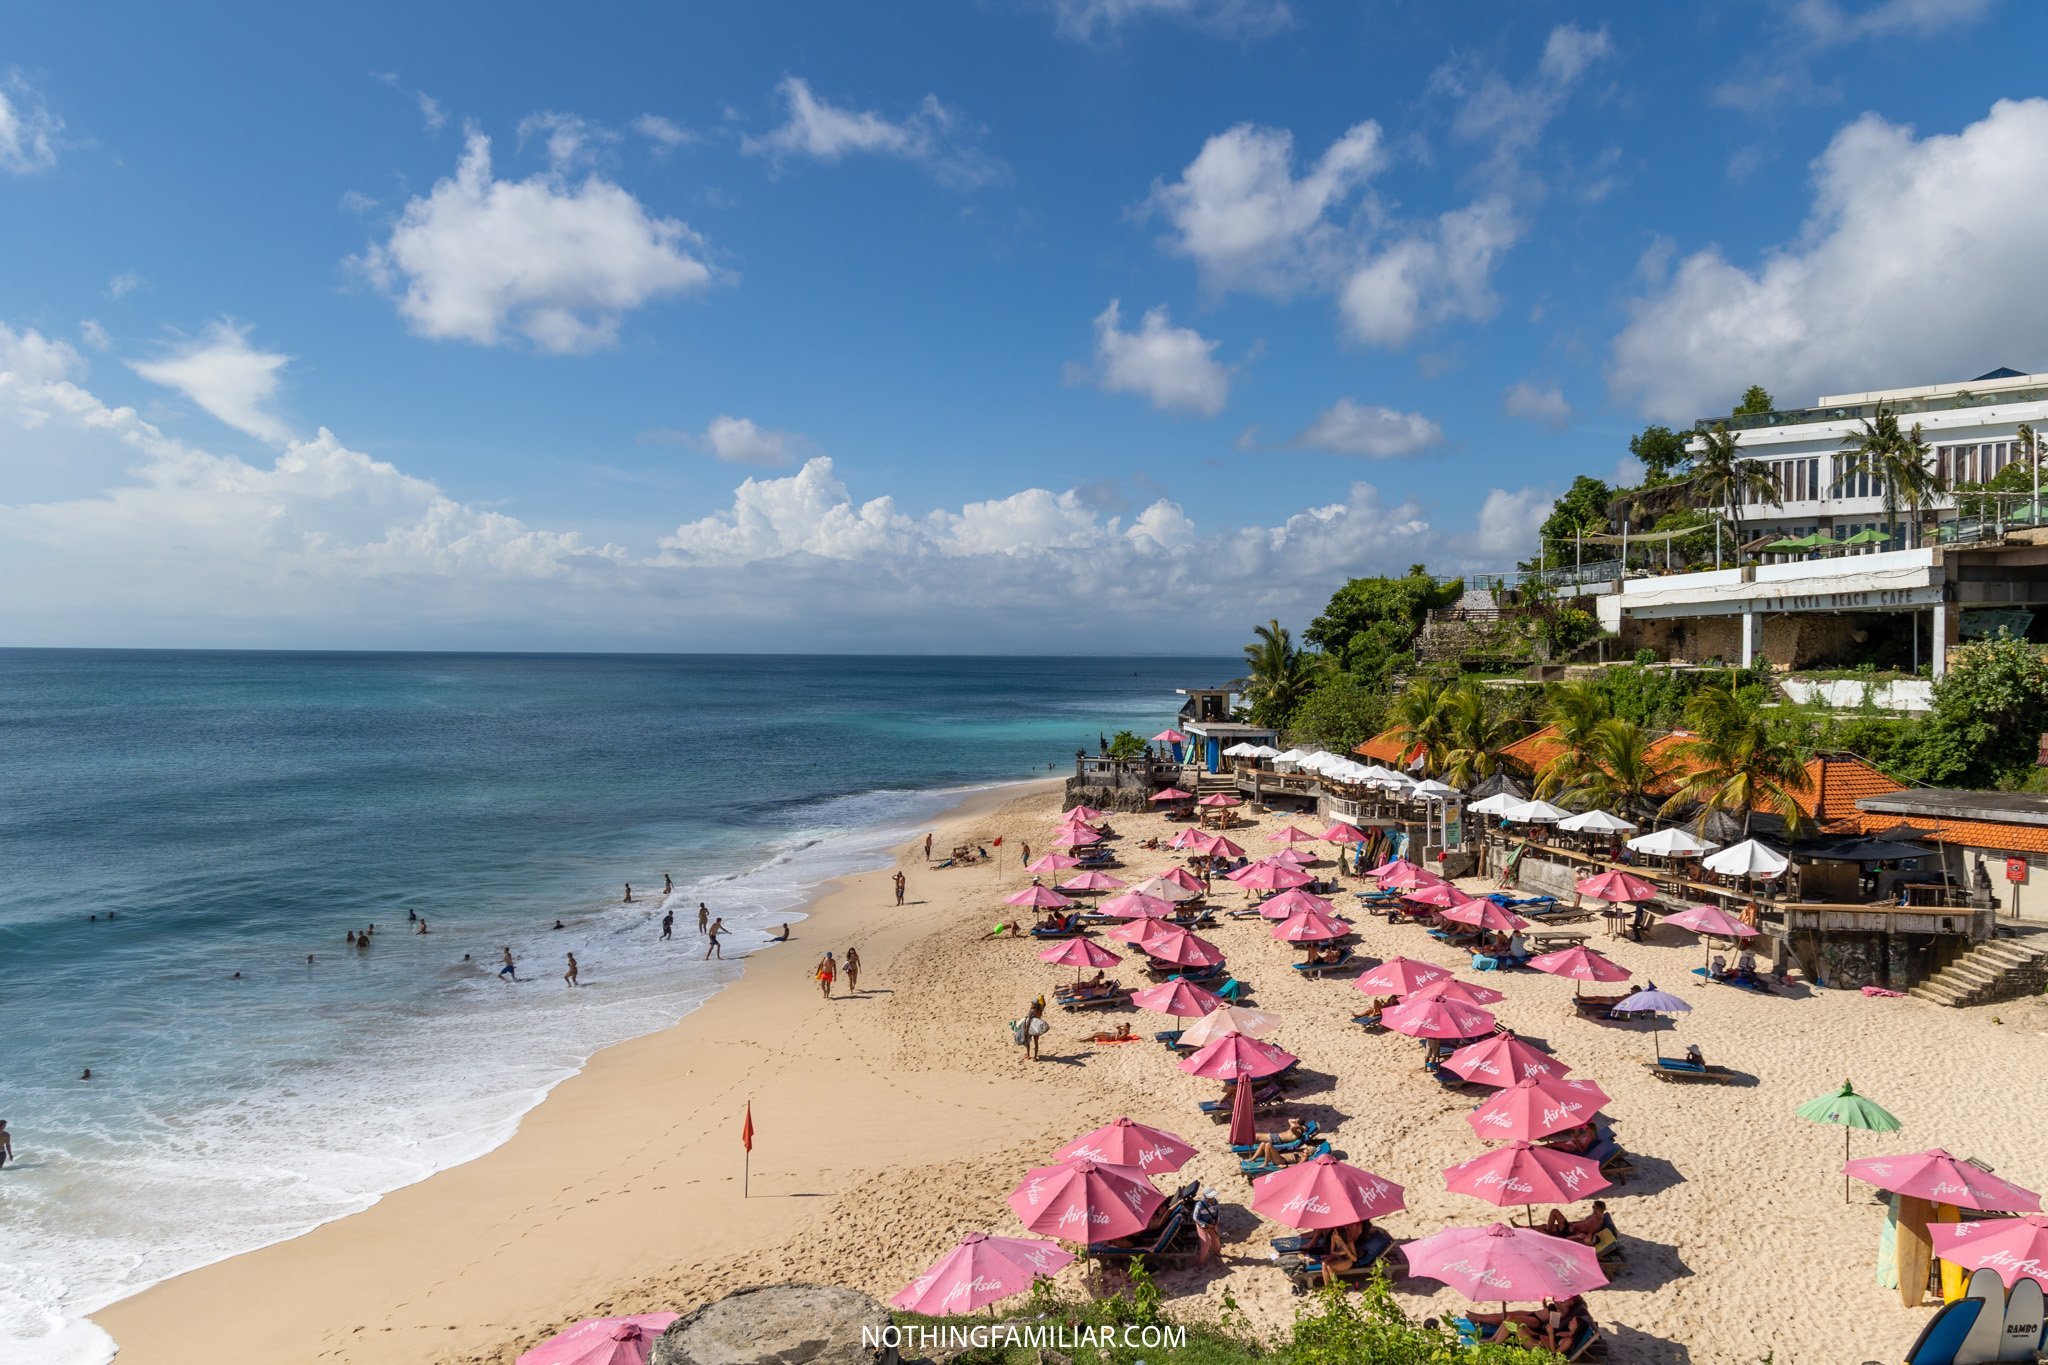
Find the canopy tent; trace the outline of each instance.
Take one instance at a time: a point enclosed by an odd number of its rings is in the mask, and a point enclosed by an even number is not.
[[[1504,795],[1517,802],[1528,799],[1529,794],[1504,772],[1497,772],[1472,788],[1470,796],[1481,799]]]

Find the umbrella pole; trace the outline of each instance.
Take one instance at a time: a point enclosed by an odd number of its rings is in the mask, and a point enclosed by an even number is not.
[[[1851,1129],[1844,1124],[1844,1158],[1845,1162],[1844,1185],[1845,1205],[1850,1202],[1850,1177],[1846,1169],[1850,1153]]]

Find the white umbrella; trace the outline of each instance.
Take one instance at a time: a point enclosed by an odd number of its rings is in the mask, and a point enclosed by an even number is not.
[[[1254,1038],[1263,1038],[1280,1024],[1280,1016],[1268,1012],[1239,1006],[1222,1006],[1212,1010],[1185,1029],[1177,1043],[1183,1046],[1200,1047],[1235,1032]]]
[[[1662,857],[1691,856],[1708,852],[1718,847],[1716,843],[1695,836],[1677,827],[1669,827],[1628,839],[1626,847],[1636,852]]]
[[[1753,839],[1749,839],[1703,858],[1702,867],[1722,875],[1772,878],[1783,874],[1789,866],[1789,859]]]
[[[1444,783],[1432,779],[1415,784],[1409,793],[1410,796],[1439,800],[1459,796],[1459,790]]]
[[[1202,893],[1158,876],[1137,885],[1131,890],[1136,893],[1154,897],[1178,904],[1201,897]]]
[[[1255,757],[1271,759],[1279,757],[1281,751],[1269,746],[1261,744],[1252,746],[1251,754]]]
[[[1472,803],[1466,809],[1471,812],[1486,815],[1502,815],[1515,806],[1521,803],[1520,799],[1502,791]]]
[[[1222,755],[1228,757],[1245,757],[1254,756],[1258,752],[1257,747],[1247,742],[1241,742],[1222,750]]]
[[[1275,761],[1299,764],[1310,756],[1309,752],[1298,748],[1290,748],[1275,755]]]
[[[1297,767],[1302,771],[1319,773],[1327,771],[1331,765],[1344,761],[1336,756],[1323,751],[1315,751],[1309,753],[1297,761]]]
[[[1504,818],[1522,823],[1554,823],[1566,819],[1572,813],[1540,799],[1519,803],[1503,812]]]
[[[1606,833],[1621,833],[1635,830],[1638,826],[1620,817],[1599,809],[1593,809],[1560,821],[1558,827],[1563,830],[1575,832]]]

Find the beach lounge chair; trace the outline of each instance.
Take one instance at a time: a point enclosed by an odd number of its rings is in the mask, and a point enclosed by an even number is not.
[[[1356,956],[1353,949],[1346,947],[1341,950],[1336,960],[1329,962],[1305,962],[1293,964],[1293,969],[1304,976],[1311,977],[1321,977],[1352,964]]]
[[[1304,1125],[1304,1134],[1302,1138],[1277,1140],[1273,1145],[1277,1151],[1289,1151],[1296,1150],[1306,1141],[1315,1139],[1321,1132],[1320,1123],[1315,1120],[1307,1120]],[[1228,1149],[1241,1156],[1249,1153],[1254,1150],[1257,1144],[1234,1144]]]
[[[1388,1031],[1379,1012],[1369,1012],[1351,1017],[1351,1022],[1362,1026],[1367,1033],[1384,1033]]]
[[[1596,1347],[1604,1348],[1604,1342],[1596,1325],[1589,1322],[1581,1330],[1562,1356],[1565,1361],[1572,1362],[1584,1359],[1595,1353]],[[1480,1328],[1468,1318],[1461,1316],[1450,1318],[1450,1323],[1458,1333],[1462,1343],[1468,1346],[1482,1345],[1483,1337]]]
[[[1156,1032],[1154,1036],[1156,1041],[1170,1049],[1178,1048],[1184,1030],[1175,1029]]]
[[[1055,928],[1034,926],[1029,932],[1032,937],[1042,939],[1068,939],[1082,936],[1085,932],[1084,927],[1070,919],[1064,926]]]
[[[1215,980],[1226,974],[1226,964],[1220,963],[1210,967],[1198,968],[1188,968],[1148,959],[1146,969],[1147,973],[1156,980],[1166,981],[1178,978],[1194,983],[1203,983]]]
[[[1070,1011],[1121,1007],[1128,1002],[1128,993],[1119,985],[1107,993],[1082,996],[1056,996],[1055,1001],[1061,1008]]]
[[[1424,1071],[1447,1090],[1458,1092],[1471,1092],[1483,1088],[1479,1083],[1468,1080],[1451,1071],[1440,1063],[1433,1065],[1426,1065]]]
[[[1600,996],[1579,994],[1573,997],[1572,1006],[1579,1017],[1605,1020],[1615,1018],[1612,1012],[1614,1006],[1629,998],[1625,995]]]
[[[1269,1174],[1282,1168],[1282,1163],[1246,1159],[1239,1162],[1240,1171],[1248,1180]],[[1331,1151],[1331,1144],[1326,1140],[1321,1142],[1311,1154],[1313,1156],[1328,1155]]]
[[[1690,1083],[1723,1084],[1732,1082],[1736,1077],[1728,1068],[1714,1064],[1701,1064],[1674,1058],[1662,1058],[1643,1065],[1661,1080]]]
[[[1582,1155],[1587,1159],[1595,1162],[1601,1174],[1616,1184],[1623,1183],[1634,1170],[1633,1165],[1609,1129],[1601,1128],[1599,1140]]]
[[[1253,1103],[1255,1111],[1273,1107],[1285,1101],[1285,1091],[1279,1086],[1266,1087],[1262,1084],[1254,1086]],[[1198,1102],[1198,1110],[1217,1122],[1227,1122],[1231,1116],[1233,1105],[1232,1097],[1224,1099]]]
[[[1753,976],[1742,976],[1732,972],[1716,974],[1704,967],[1691,969],[1693,975],[1711,983],[1727,985],[1757,993],[1774,994],[1768,982],[1764,978]]]
[[[1492,955],[1476,953],[1470,959],[1471,969],[1477,971],[1490,971],[1514,969],[1526,966],[1530,958],[1530,954],[1498,954]]]
[[[1090,1244],[1085,1254],[1089,1259],[1108,1264],[1121,1264],[1180,1261],[1193,1256],[1197,1249],[1192,1216],[1192,1202],[1199,1189],[1198,1183],[1190,1183],[1174,1193],[1156,1210],[1150,1223],[1144,1231],[1125,1238]]]
[[[1234,1004],[1243,1003],[1251,992],[1251,987],[1233,977],[1214,992],[1223,1001]]]
[[[1393,1236],[1375,1227],[1361,1248],[1357,1261],[1350,1267],[1337,1273],[1338,1280],[1347,1282],[1369,1278],[1378,1262],[1395,1246]],[[1279,1262],[1289,1278],[1294,1294],[1305,1294],[1321,1285],[1324,1265],[1319,1255],[1304,1255],[1288,1256],[1283,1254]]]

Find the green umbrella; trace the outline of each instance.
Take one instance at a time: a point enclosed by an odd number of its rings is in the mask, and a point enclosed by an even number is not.
[[[1888,543],[1891,538],[1889,533],[1872,529],[1867,529],[1847,538],[1843,543],[1852,546],[1874,545]]]
[[[1802,538],[1784,538],[1772,542],[1762,547],[1764,552],[1771,553],[1795,553],[1811,548],[1809,544]]]
[[[1798,1107],[1797,1115],[1811,1121],[1841,1125],[1844,1129],[1845,1164],[1849,1155],[1850,1130],[1857,1129],[1878,1132],[1898,1131],[1901,1125],[1895,1117],[1871,1100],[1855,1092],[1851,1083],[1846,1079],[1837,1091],[1811,1100]],[[1845,1204],[1849,1198],[1848,1176],[1845,1172]]]

